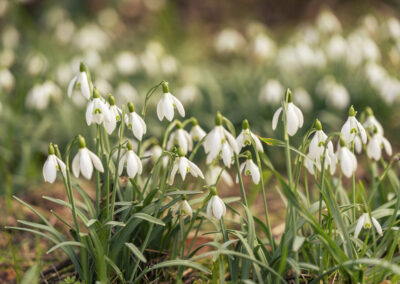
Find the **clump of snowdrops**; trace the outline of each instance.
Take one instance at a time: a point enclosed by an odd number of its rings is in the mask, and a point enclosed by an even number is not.
[[[50,143],[42,174],[46,182],[54,183],[59,171],[68,196],[67,201],[45,196],[46,200],[67,207],[72,215],[71,221],[53,212],[65,229],[55,227],[35,209],[20,199],[14,197],[41,218],[41,223],[18,220],[22,226],[11,229],[27,231],[46,238],[54,244],[48,253],[58,249],[63,250],[72,263],[80,280],[85,283],[101,282],[138,283],[155,280],[183,280],[189,267],[194,271],[194,279],[202,279],[222,283],[226,281],[268,283],[336,281],[348,282],[378,282],[385,279],[396,281],[400,275],[398,240],[399,234],[397,217],[400,207],[398,196],[400,183],[393,168],[398,160],[399,154],[393,156],[390,142],[385,138],[383,129],[369,107],[358,117],[352,106],[340,131],[329,135],[324,132],[321,123],[317,118],[298,146],[291,145],[290,140],[304,124],[303,112],[293,103],[292,93],[288,89],[284,100],[272,118],[272,129],[282,132],[283,140],[261,137],[252,132],[248,121],[244,120],[239,136],[230,120],[217,111],[214,128],[207,134],[195,118],[186,119],[183,104],[170,92],[168,82],[162,81],[147,92],[141,113],[137,111],[133,103],[118,107],[112,95],[105,96],[93,84],[88,68],[82,63],[79,71],[68,86],[68,97],[76,88],[87,101],[86,118],[87,125],[96,129],[94,143],[78,134],[67,146],[63,155],[57,145]],[[275,186],[286,207],[285,228],[281,237],[272,235],[267,199],[268,193],[264,178],[268,172],[277,177]],[[147,130],[146,119],[148,102],[161,94],[156,109],[151,115],[156,115],[165,126],[160,145],[155,137],[146,137]],[[236,180],[241,193],[240,197],[222,199],[217,192],[222,179],[230,181],[229,171],[236,171]],[[269,148],[283,148],[286,160],[286,177],[277,172],[264,151]],[[250,183],[256,184],[263,201],[263,215],[253,216],[248,199]],[[195,242],[207,222],[214,228],[205,232],[215,239],[196,247]],[[95,194],[92,198],[86,189],[80,186],[80,176],[90,181],[94,175]],[[364,173],[356,175],[359,161],[365,164]],[[200,162],[197,155],[203,149],[206,155],[205,163]],[[204,246],[213,248],[205,253],[198,252]],[[391,158],[388,163],[383,159],[384,153]],[[207,165],[208,171],[203,175],[202,165]]]

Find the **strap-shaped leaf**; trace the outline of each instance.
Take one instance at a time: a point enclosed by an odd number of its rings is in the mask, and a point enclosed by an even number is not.
[[[125,244],[132,252],[135,256],[143,262],[146,263],[147,261],[145,257],[136,246],[132,243],[125,243]]]
[[[85,247],[85,245],[79,242],[73,241],[67,241],[60,243],[54,246],[47,251],[46,254],[49,254],[55,250],[62,247],[67,246],[76,246]]]

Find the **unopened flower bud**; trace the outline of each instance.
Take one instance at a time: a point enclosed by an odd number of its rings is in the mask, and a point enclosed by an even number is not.
[[[87,72],[88,70],[88,69],[85,63],[84,62],[80,62],[80,72]]]
[[[321,130],[322,130],[322,126],[320,121],[317,119],[315,121],[315,127],[318,131]]]
[[[244,119],[242,123],[242,128],[243,130],[251,128],[249,126],[249,123],[247,119]]]
[[[169,93],[169,89],[168,82],[164,81],[165,82],[162,82],[163,93]]]
[[[131,102],[129,102],[128,105],[129,112],[131,113],[135,111],[134,104]]]
[[[114,106],[115,104],[115,100],[114,96],[110,94],[108,98],[108,103],[109,101],[110,106]]]
[[[178,156],[182,157],[185,156],[185,153],[183,149],[181,148],[183,147],[178,146],[176,150],[176,151],[178,155]]]
[[[55,154],[55,150],[53,145],[51,142],[48,147],[48,154],[50,155],[54,155]]]
[[[78,138],[79,148],[86,148],[86,143],[84,137],[80,135],[78,135]]]
[[[215,119],[215,124],[218,125],[222,125],[222,121],[223,119],[221,113],[218,111],[217,111]]]
[[[348,113],[349,117],[354,117],[356,114],[356,110],[355,112],[354,108],[352,104],[350,108],[349,107],[349,112]]]

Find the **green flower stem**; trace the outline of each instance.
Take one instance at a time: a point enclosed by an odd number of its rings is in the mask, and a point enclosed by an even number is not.
[[[96,215],[99,216],[100,212],[100,201],[101,191],[101,187],[100,182],[101,184],[100,176],[100,172],[96,170]],[[96,150],[97,156],[101,159],[102,154],[101,141],[101,126],[97,124],[96,146]]]
[[[171,158],[167,169],[164,174],[162,179],[160,183],[160,189],[161,193],[154,212],[154,217],[157,217],[163,201],[165,194],[166,190],[168,187],[167,181],[169,180],[172,166],[174,158]],[[151,223],[149,229],[140,249],[141,253],[143,253],[146,248],[150,238],[150,236],[153,230],[154,224],[155,223]],[[140,261],[139,259],[138,259],[135,264],[134,268],[131,274],[130,281],[131,283],[133,280],[139,265]]]
[[[269,216],[268,212],[267,201],[266,197],[264,181],[263,176],[263,172],[260,159],[259,154],[255,147],[254,148],[256,157],[257,165],[259,169],[260,173],[260,188],[262,193],[264,208],[264,212],[266,221],[267,231],[267,236],[271,245],[272,250],[272,254],[274,252],[275,248],[275,241],[272,234]]]
[[[233,268],[232,260],[229,255],[228,257],[227,255],[229,269],[230,273],[231,280],[235,283],[237,282],[237,271],[234,271]],[[224,217],[223,216],[220,220],[220,225],[224,242],[230,241],[229,240],[228,233],[227,233],[224,221]]]
[[[248,203],[247,201],[245,189],[244,187],[242,178],[240,170],[238,155],[235,154],[235,167],[237,172],[239,183],[240,188],[242,197],[242,201],[245,206],[248,207]]]

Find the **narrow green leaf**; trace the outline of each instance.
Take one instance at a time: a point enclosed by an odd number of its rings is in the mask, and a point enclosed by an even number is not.
[[[132,243],[125,243],[125,244],[132,252],[135,256],[143,262],[146,263],[147,261],[145,257],[136,246]]]

